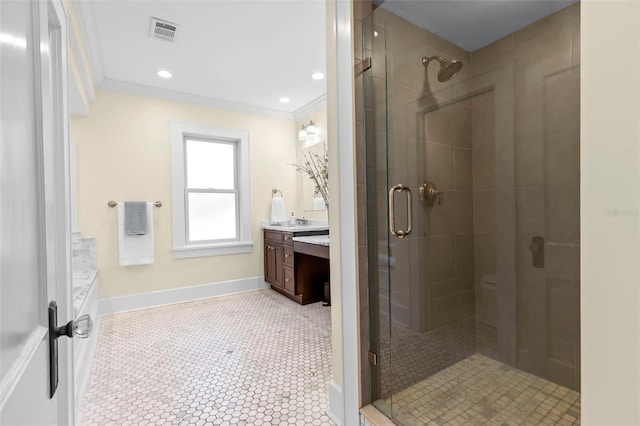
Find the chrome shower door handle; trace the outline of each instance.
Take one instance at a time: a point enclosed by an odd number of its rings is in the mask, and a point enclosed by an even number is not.
[[[412,230],[412,194],[410,189],[402,184],[398,184],[390,188],[388,201],[389,203],[389,230],[391,234],[401,239],[410,234]],[[395,226],[395,201],[394,196],[396,192],[402,192],[407,191],[407,230],[397,230]]]

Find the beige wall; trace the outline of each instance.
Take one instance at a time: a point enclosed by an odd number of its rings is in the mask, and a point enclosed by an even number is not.
[[[583,0],[581,18],[582,29],[581,104],[581,295],[582,417],[583,425],[640,425],[640,260],[640,128],[638,122],[640,115],[640,1],[619,1]],[[617,58],[617,66],[612,70],[610,61],[602,60],[603,51],[609,58]]]
[[[73,117],[71,123],[71,140],[77,144],[79,226],[83,236],[97,238],[98,268],[100,272],[100,297],[110,297],[259,276],[263,276],[263,255],[260,222],[269,218],[270,210],[271,188],[277,187],[287,194],[296,194],[295,170],[289,165],[296,161],[297,144],[293,120],[278,119],[226,111],[162,100],[98,90],[95,104],[91,108],[89,118]],[[254,247],[250,254],[219,256],[174,260],[171,253],[172,199],[171,186],[170,123],[175,120],[249,131],[250,136],[251,196]],[[161,200],[164,206],[154,209],[155,263],[151,265],[123,267],[118,266],[117,211],[106,206],[107,200]],[[295,208],[292,198],[288,209]]]
[[[326,148],[327,145],[328,132],[327,125],[327,111],[326,104],[302,117],[297,119],[295,123],[296,129],[295,137],[297,138],[298,131],[301,129],[303,124],[308,125],[312,120],[320,132],[319,137]],[[309,179],[302,173],[297,173],[296,184],[297,188],[296,199],[296,208],[299,217],[304,217],[308,219],[328,220],[327,211],[315,211],[307,209],[307,204],[305,198],[308,194],[304,193],[303,188],[305,184],[304,181]],[[297,164],[304,165],[303,152],[304,146],[303,142],[298,142],[298,147]],[[322,152],[322,144],[313,145],[312,149],[317,152]]]

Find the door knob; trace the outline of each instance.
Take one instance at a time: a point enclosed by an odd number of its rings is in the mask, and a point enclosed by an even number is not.
[[[73,320],[62,326],[57,326],[57,302],[51,301],[48,308],[49,330],[48,336],[49,344],[49,362],[50,366],[49,370],[50,380],[50,398],[52,398],[56,391],[59,379],[58,370],[58,343],[57,339],[62,336],[82,338],[88,338],[93,330],[93,321],[89,315],[83,315],[73,322]]]
[[[61,336],[74,337],[84,339],[89,337],[93,329],[93,321],[89,315],[85,314],[76,320],[69,321],[65,326],[57,327],[57,334],[56,338]]]

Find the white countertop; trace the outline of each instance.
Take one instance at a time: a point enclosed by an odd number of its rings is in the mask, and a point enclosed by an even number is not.
[[[320,231],[329,231],[328,223],[325,221],[321,221],[309,220],[309,223],[306,225],[272,225],[267,221],[262,221],[261,225],[262,229],[273,230],[288,232]]]
[[[305,243],[318,245],[330,247],[330,235],[318,235],[316,236],[310,236],[294,237],[293,240],[295,242],[301,242]]]

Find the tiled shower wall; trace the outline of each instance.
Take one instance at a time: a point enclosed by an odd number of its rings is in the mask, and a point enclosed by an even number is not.
[[[579,264],[579,197],[580,7],[576,4],[472,53],[473,83],[490,79],[497,74],[508,75],[512,80],[513,94],[511,98],[500,97],[494,92],[475,97],[473,104],[473,150],[477,317],[479,326],[494,326],[498,331],[509,325],[501,323],[497,309],[502,307],[500,287],[513,287],[509,293],[515,295],[516,342],[513,357],[498,346],[499,358],[513,358],[517,367],[578,391],[580,385]],[[500,282],[499,246],[506,240],[515,240],[515,282]],[[511,147],[505,150],[506,143],[495,135],[495,123],[505,123],[507,115],[514,123]],[[512,203],[515,197],[515,236],[500,230],[500,221],[509,220],[505,206]],[[535,266],[533,261],[535,249],[544,249],[544,264]],[[544,237],[544,247],[532,247],[533,236]],[[500,179],[508,169],[513,170],[512,179]]]
[[[446,328],[465,318],[476,318],[477,351],[571,388],[579,388],[579,4],[533,24],[471,54],[379,8],[365,25],[372,25],[378,36],[362,43],[363,20],[371,9],[369,1],[356,1],[354,13],[356,67],[363,57],[373,57],[373,68],[365,74],[356,74],[356,141],[361,339],[362,404],[369,402],[370,389],[381,379],[370,375],[367,353],[378,329],[369,320],[369,309],[392,315],[396,325],[422,332]],[[391,239],[389,263],[381,260],[387,252],[386,187],[380,179],[387,164],[376,164],[376,156],[389,159],[389,184],[404,183],[414,191],[414,233],[401,241]],[[426,71],[419,59],[433,55],[450,56],[465,63],[462,73],[444,84],[436,80],[437,62]],[[426,178],[445,191],[443,205],[427,207],[417,203],[418,187]],[[544,237],[545,267],[532,267],[531,237]],[[389,137],[390,152],[379,152],[381,139]],[[368,79],[373,92],[364,94],[364,79]],[[390,369],[389,360],[379,360],[383,371]],[[393,284],[389,292],[387,270]],[[406,214],[397,206],[398,217]]]

